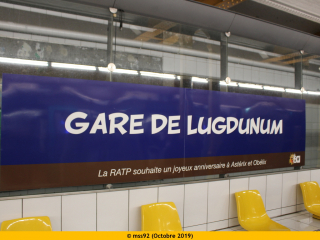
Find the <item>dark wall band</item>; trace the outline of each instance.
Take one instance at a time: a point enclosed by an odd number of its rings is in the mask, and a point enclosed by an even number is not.
[[[189,177],[239,172],[268,169],[297,166],[303,166],[305,162],[304,152],[296,152],[295,155],[301,157],[299,163],[290,162],[293,153],[282,153],[258,154],[239,156],[231,156],[209,157],[181,159],[166,159],[126,161],[83,163],[47,164],[13,165],[1,166],[1,183],[0,190],[4,191],[24,189],[53,188],[58,187],[88,185],[116,183],[142,181],[161,179]]]

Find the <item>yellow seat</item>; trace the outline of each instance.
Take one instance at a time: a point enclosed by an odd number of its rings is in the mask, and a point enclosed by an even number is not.
[[[246,190],[248,191],[243,191],[235,193],[237,208],[238,219],[241,226],[245,229],[249,231],[290,231],[290,229],[270,219],[266,212],[260,193],[256,190]]]
[[[15,219],[11,220],[3,221],[1,225],[1,231],[52,231],[51,223],[49,217],[45,216],[40,216],[42,217],[30,217]]]
[[[314,181],[310,181],[312,182],[308,182],[300,183],[300,185],[302,192],[304,203],[306,210],[313,214],[313,217],[317,219],[320,219],[320,189],[318,183]]]
[[[175,204],[172,202],[163,202],[159,203],[148,204],[141,206],[141,230],[144,231],[182,231],[182,229],[178,213]]]

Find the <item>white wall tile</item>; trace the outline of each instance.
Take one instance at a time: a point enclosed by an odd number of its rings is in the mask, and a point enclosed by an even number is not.
[[[159,51],[156,51],[150,50],[150,55],[153,56],[158,57],[162,57],[163,55],[163,53]]]
[[[96,43],[93,42],[81,41],[81,46],[83,47],[96,48]]]
[[[266,210],[280,209],[281,207],[281,203],[282,183],[282,174],[275,174],[273,175],[268,175],[267,177],[267,181],[266,200]]]
[[[281,209],[281,214],[284,215],[296,212],[297,210],[296,205],[287,207]]]
[[[195,61],[193,62],[197,61],[198,58],[199,60],[199,57],[196,57],[188,56],[187,55],[185,56],[186,60]]]
[[[215,61],[217,62],[216,67],[216,74],[213,76],[220,78],[220,73],[221,75],[220,71],[221,73],[220,62],[221,61]]]
[[[202,61],[197,61],[197,75],[200,76],[206,76],[207,74],[207,63]]]
[[[77,40],[66,39],[65,42],[65,44],[75,46],[81,46],[81,41]],[[104,45],[106,45],[105,43]],[[98,47],[98,44],[97,45]],[[105,48],[106,50],[106,47]]]
[[[298,177],[297,188],[296,192],[297,190],[297,204],[303,204],[303,198],[301,190],[300,183],[306,182],[310,181],[311,177],[311,171],[300,171],[302,172],[298,172]]]
[[[163,71],[166,72],[173,72],[175,71],[174,64],[174,58],[167,57],[163,57]]]
[[[31,40],[31,34],[18,33],[14,32],[13,34],[14,38],[23,39],[27,40]]]
[[[207,223],[207,203],[208,183],[206,182],[202,183],[186,184],[185,187],[185,196],[184,217],[184,227],[187,227]]]
[[[184,185],[175,185],[177,186],[173,186],[159,187],[158,200],[158,202],[174,202],[176,206],[179,216],[181,224],[183,227],[184,215]]]
[[[242,65],[236,65],[235,70],[235,79],[238,80],[244,80],[244,70]]]
[[[225,228],[228,228],[229,224],[228,225],[229,221],[228,220],[225,220],[221,221],[210,223],[207,224],[207,231],[212,231]]]
[[[235,226],[240,225],[238,219],[239,218],[232,218],[228,220],[228,224],[230,228],[231,227]]]
[[[320,169],[316,169],[318,170],[311,170],[311,181],[315,181],[318,182],[319,186],[320,184]]]
[[[138,48],[125,47],[125,52],[130,53],[132,53],[137,54],[138,52]],[[106,45],[105,43],[104,45]]]
[[[31,37],[33,41],[48,42],[49,38],[50,37],[38,35],[33,35],[32,33]]]
[[[282,207],[286,207],[296,205],[297,201],[297,196],[296,192],[297,188],[298,175],[297,172],[290,172],[292,173],[287,173],[283,174],[282,189]]]
[[[266,176],[258,176],[256,177],[250,177],[249,180],[249,190],[258,190],[260,193],[262,200],[263,198],[264,205],[266,205],[266,183],[267,179]]]
[[[171,53],[163,52],[163,57],[172,58],[176,57],[175,56],[175,54]]]
[[[0,224],[4,221],[18,218],[22,218],[22,200],[20,199],[16,199],[18,200],[8,200],[0,201]]]
[[[276,209],[267,211],[267,215],[271,218],[276,217],[281,215],[281,209],[279,208],[280,209]]]
[[[218,69],[217,62],[214,60],[208,59],[207,62],[207,71],[208,77],[215,77],[219,75],[220,75],[220,70],[219,72],[218,74]],[[219,69],[220,69],[220,65],[219,64]]]
[[[101,43],[96,43],[97,50],[98,49],[102,49],[107,50],[107,44]],[[129,48],[125,47],[126,51],[127,51],[127,49]],[[67,45],[67,41],[66,39],[66,43]],[[129,49],[133,49],[135,48],[131,48]]]
[[[268,68],[267,72],[267,76],[268,84],[273,85],[275,84],[275,78],[273,70],[269,70]]]
[[[13,32],[5,31],[0,31],[0,36],[2,37],[6,37],[13,38],[14,34]]]
[[[184,62],[185,60],[181,58],[182,59],[178,58],[175,58],[175,62],[174,64],[175,68],[175,72],[179,74],[182,73],[180,74],[184,73],[184,64],[185,66]]]
[[[50,219],[53,231],[61,231],[61,196],[56,196],[52,197],[30,198],[23,200],[23,217],[45,216],[48,216]]]
[[[228,219],[229,203],[229,180],[225,180],[221,181],[217,181],[209,182],[208,189],[208,222],[214,222],[223,220]]]
[[[129,193],[129,231],[140,231],[141,229],[141,206],[147,204],[156,203],[158,199],[158,188],[148,188],[144,189],[140,189],[130,190]]]
[[[268,80],[268,78],[267,74],[266,69],[260,68],[259,75],[259,82],[265,84],[270,84]]]
[[[96,231],[96,193],[89,193],[91,194],[86,194],[72,195],[62,196],[62,231]]]
[[[252,78],[252,82],[255,83],[260,83],[259,78],[260,78],[259,75],[259,70],[257,68],[253,67],[252,68],[252,75],[251,73]]]
[[[243,79],[243,80],[247,82],[251,82],[252,80],[252,72],[251,67],[247,68],[248,67],[244,68]]]
[[[150,56],[151,54],[150,50],[144,49],[138,49],[138,54]]]
[[[298,204],[297,207],[297,211],[301,211],[306,210],[304,204]]]
[[[235,70],[236,72],[235,64],[233,63],[229,63],[228,66],[228,75],[231,79],[235,79]]]
[[[61,38],[51,37],[50,36],[48,41],[51,43],[64,44],[65,43],[65,39]]]
[[[115,191],[111,192],[97,193],[97,231],[128,231],[128,205],[129,197],[128,190],[124,191]]]
[[[193,75],[196,75],[197,73],[197,66],[196,61],[185,60],[185,67],[184,69],[185,73]]]
[[[185,226],[184,231],[207,231],[207,224],[204,224],[200,225],[188,227],[186,227]]]
[[[249,184],[249,179],[247,178],[240,178],[238,179],[234,179],[230,180],[230,193],[229,198],[230,196],[229,205],[229,218],[233,218],[237,217],[237,207],[235,199],[235,193],[240,191],[247,190],[248,190]]]

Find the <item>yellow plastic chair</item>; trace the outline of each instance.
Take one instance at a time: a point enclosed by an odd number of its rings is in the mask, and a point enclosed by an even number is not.
[[[175,204],[172,202],[163,202],[159,203],[148,204],[141,206],[141,230],[144,231],[182,231],[181,223],[179,217]]]
[[[49,217],[45,216],[41,216],[39,217],[31,217],[15,219],[11,220],[3,221],[1,225],[1,231],[52,231],[51,223]]]
[[[241,226],[245,229],[249,231],[290,231],[290,229],[270,219],[266,212],[260,193],[256,190],[246,190],[248,191],[243,191],[235,193],[237,208],[238,219]]]
[[[304,205],[307,211],[313,214],[313,218],[320,219],[320,189],[318,183],[314,181],[310,181],[312,182],[308,182],[300,183],[300,185],[302,192],[304,203]]]

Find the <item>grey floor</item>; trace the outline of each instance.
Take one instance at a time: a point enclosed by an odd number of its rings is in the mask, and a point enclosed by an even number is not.
[[[312,218],[312,214],[306,211],[301,211],[301,212],[282,216],[273,218],[271,219],[287,227],[292,231],[320,231],[320,220],[319,220]],[[234,227],[218,230],[219,231],[247,231],[240,226],[236,226]]]

